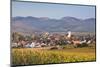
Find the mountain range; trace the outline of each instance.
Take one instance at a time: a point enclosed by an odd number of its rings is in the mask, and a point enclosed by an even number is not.
[[[82,20],[84,19],[80,19],[75,17],[68,17],[70,16],[63,17],[60,19],[53,19],[46,17],[38,17],[40,18],[36,17],[29,16],[25,17],[18,16],[16,17],[12,17],[11,27],[13,32],[21,32],[26,33],[41,32],[66,32],[70,30],[70,31],[77,32],[95,32],[95,27],[96,21],[95,23],[96,19],[94,18],[89,18]]]

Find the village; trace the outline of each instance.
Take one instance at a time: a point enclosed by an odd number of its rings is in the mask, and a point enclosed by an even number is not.
[[[89,45],[87,44],[95,43],[95,35],[93,36],[92,34],[92,36],[88,34],[84,36],[78,36],[72,35],[71,31],[69,31],[65,34],[53,33],[51,34],[47,32],[41,34],[37,34],[37,33],[31,36],[27,36],[25,37],[20,34],[15,32],[14,34],[13,32],[12,39],[12,43],[11,47],[16,48],[20,48],[18,47],[25,48],[32,48],[47,47],[51,47],[52,50],[53,48],[56,49],[62,48],[59,46],[64,45],[73,45],[75,47],[85,47]]]

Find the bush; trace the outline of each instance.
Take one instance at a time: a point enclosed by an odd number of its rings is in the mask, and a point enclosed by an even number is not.
[[[87,47],[89,45],[85,43],[81,43],[83,44],[78,44],[77,47]]]

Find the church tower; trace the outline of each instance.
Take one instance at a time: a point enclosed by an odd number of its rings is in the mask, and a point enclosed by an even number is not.
[[[71,38],[71,31],[68,31],[68,36],[66,37]]]

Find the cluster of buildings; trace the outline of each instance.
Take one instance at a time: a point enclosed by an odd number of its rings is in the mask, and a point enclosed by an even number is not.
[[[70,31],[68,32],[67,33],[67,34],[54,33],[50,33],[46,32],[41,34],[38,34],[34,35],[33,39],[31,40],[27,40],[23,39],[18,41],[19,42],[12,42],[12,47],[24,47],[28,48],[39,47],[46,47],[60,45],[71,45],[69,44],[76,46],[78,43],[78,45],[81,44],[85,43],[86,44],[95,43],[95,34],[94,36],[90,36],[90,35],[85,36],[81,35],[83,36],[79,35],[81,36],[76,36],[71,33],[71,31]]]

